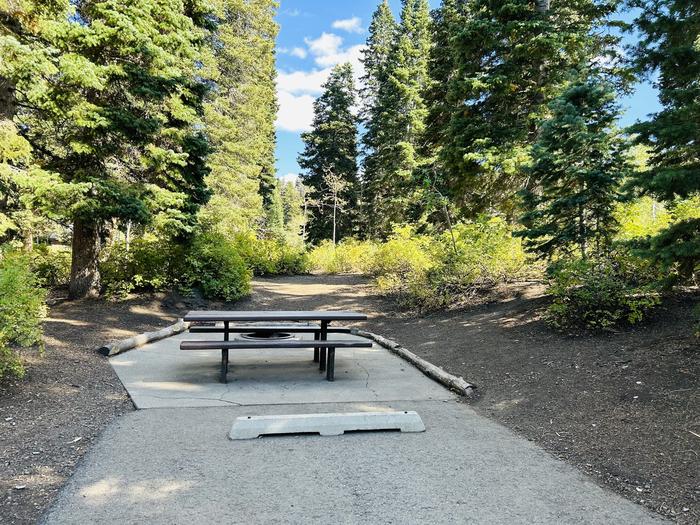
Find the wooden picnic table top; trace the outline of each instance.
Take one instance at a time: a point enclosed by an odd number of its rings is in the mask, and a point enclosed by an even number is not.
[[[267,321],[339,321],[366,320],[367,316],[358,312],[346,311],[190,311],[184,316],[184,321],[189,322],[205,322],[228,321],[244,322]]]

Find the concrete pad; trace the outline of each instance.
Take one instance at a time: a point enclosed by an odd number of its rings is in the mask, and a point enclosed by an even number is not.
[[[336,349],[335,382],[328,382],[312,360],[313,349],[259,350],[238,350],[230,352],[229,384],[223,384],[218,381],[220,358],[220,351],[179,351],[181,340],[199,340],[212,339],[213,334],[195,334],[183,333],[110,358],[110,362],[138,408],[193,407],[310,403],[448,399],[454,399],[453,395],[438,384],[429,379],[407,362],[376,345],[368,349]],[[359,338],[348,334],[333,334],[334,339]],[[302,337],[313,338],[309,333]]]
[[[209,524],[213,523],[268,524],[344,523],[349,524],[422,524],[426,523],[640,525],[664,522],[642,508],[602,488],[581,473],[458,402],[413,401],[409,402],[314,405],[145,410],[129,413],[111,425],[86,457],[42,522],[46,524]],[[331,439],[315,436],[292,436],[230,442],[226,435],[235,417],[260,414],[376,411],[380,410],[418,410],[428,430],[420,434],[376,433],[350,434]]]
[[[322,436],[339,436],[346,432],[361,431],[398,430],[402,432],[422,432],[426,430],[419,415],[414,411],[384,411],[382,412],[356,412],[309,414],[294,414],[259,416],[244,416],[236,418],[229,434],[230,440],[258,438],[262,436],[317,433]]]

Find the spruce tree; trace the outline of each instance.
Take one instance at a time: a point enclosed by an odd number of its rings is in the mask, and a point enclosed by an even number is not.
[[[459,24],[463,23],[464,9],[466,0],[443,0],[441,6],[432,13],[432,45],[429,60],[429,82],[425,95],[425,101],[428,108],[428,113],[422,148],[422,154],[425,160],[422,177],[425,190],[426,220],[441,227],[446,226],[449,221],[445,214],[446,207],[449,203],[449,188],[445,175],[445,167],[442,161],[442,149],[448,140],[449,122],[453,115],[461,111],[462,101],[446,98],[446,86],[453,81],[456,68],[455,46],[452,41],[459,30]]]
[[[315,205],[310,214],[307,230],[307,238],[312,243],[331,238],[335,228],[338,239],[356,233],[356,212],[358,197],[357,136],[357,116],[353,113],[356,97],[351,64],[343,64],[334,67],[328,79],[323,86],[323,93],[314,103],[314,117],[311,131],[301,134],[305,147],[298,160],[299,164],[304,171],[301,177],[302,182],[308,187],[308,199]],[[336,191],[338,186],[329,183],[330,180],[340,180],[343,186],[341,191]],[[340,212],[336,203],[342,200],[346,204]]]
[[[395,42],[388,59],[388,80],[379,86],[376,103],[381,114],[379,143],[372,161],[374,166],[381,168],[367,171],[367,177],[374,181],[375,189],[373,197],[375,204],[372,213],[376,222],[374,233],[382,236],[389,234],[392,224],[405,222],[416,217],[412,212],[417,200],[416,192],[418,185],[415,177],[416,171],[421,164],[420,145],[425,129],[425,122],[428,111],[423,96],[428,84],[428,62],[431,44],[430,29],[430,15],[427,0],[403,0],[400,24]]]
[[[379,205],[378,199],[381,194],[381,183],[386,177],[381,160],[382,153],[389,145],[386,138],[387,120],[388,114],[379,99],[379,94],[387,89],[393,50],[395,46],[398,27],[387,1],[383,0],[374,13],[368,31],[368,36],[362,60],[365,71],[361,93],[362,101],[362,111],[361,118],[366,130],[362,138],[363,153],[362,232],[365,236],[374,237],[377,233],[377,212]]]
[[[278,28],[274,21],[276,2],[272,0],[218,0],[214,2],[215,10],[216,30],[211,33],[214,90],[211,98],[205,106],[206,128],[214,150],[208,161],[211,172],[206,181],[212,192],[212,198],[199,216],[206,228],[214,228],[227,235],[244,230],[253,230],[263,226],[264,218],[271,215],[269,208],[273,203],[274,181],[274,122],[276,114],[275,65],[274,46]]]
[[[269,202],[265,209],[265,228],[264,232],[267,237],[282,240],[284,236],[285,229],[284,210],[282,197],[279,182],[275,179],[276,183],[270,193],[268,198]]]
[[[532,187],[524,193],[524,202],[527,213],[521,218],[526,230],[521,232],[529,248],[545,259],[555,254],[569,256],[576,253],[583,258],[602,253],[609,245],[617,226],[613,214],[615,205],[619,198],[619,185],[630,169],[626,146],[614,124],[619,117],[615,90],[606,82],[593,76],[584,80],[575,82],[558,98],[549,105],[551,116],[542,126],[538,139],[533,149],[533,164],[528,173],[532,181]]]
[[[162,214],[164,224],[175,235],[186,235],[195,225],[195,212],[209,195],[204,185],[208,144],[199,124],[206,87],[198,71],[200,48],[207,19],[199,3],[180,0],[141,0],[134,2],[72,2],[65,12],[44,24],[29,26],[20,12],[6,12],[5,35],[0,44],[0,54],[4,59],[0,76],[11,81],[18,109],[15,119],[32,148],[37,168],[28,172],[36,205],[71,222],[73,233],[70,296],[79,297],[98,294],[100,284],[98,266],[101,236],[105,222],[117,219],[146,223],[157,213]],[[40,64],[42,74],[25,74],[28,61]],[[28,2],[43,9],[45,2]]]
[[[303,206],[304,208],[304,202],[301,185],[296,185],[291,182],[286,182],[281,187],[281,195],[283,208],[284,224],[288,240],[290,244],[299,244],[301,240],[301,232],[304,219]]]
[[[572,70],[598,61],[602,55],[614,54],[616,38],[613,34],[598,29],[616,9],[617,1],[577,0],[573,2],[542,2],[537,5],[531,0],[465,0],[456,14],[453,7],[447,10],[459,18],[448,25],[449,37],[443,40],[450,48],[442,62],[448,67],[433,69],[439,77],[433,79],[445,92],[444,107],[451,116],[446,123],[437,117],[446,115],[444,109],[437,106],[431,138],[442,142],[438,167],[453,200],[468,218],[483,212],[513,214],[516,201],[514,195],[527,181],[523,169],[529,161],[529,154],[541,124],[547,116],[547,105],[561,93]]]
[[[682,0],[646,0],[632,2],[633,6],[641,8],[642,12],[635,22],[643,37],[634,51],[635,65],[640,73],[658,72],[659,95],[663,109],[652,116],[651,120],[634,126],[631,131],[638,134],[638,142],[647,146],[651,154],[647,171],[637,173],[633,182],[638,189],[672,205],[680,199],[700,194],[700,68],[700,4]],[[670,268],[676,266],[683,277],[691,277],[700,263],[700,210],[698,213],[671,226],[651,241],[651,253]]]

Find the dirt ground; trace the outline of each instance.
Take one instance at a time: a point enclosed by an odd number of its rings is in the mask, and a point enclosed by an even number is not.
[[[23,380],[0,384],[0,524],[33,523],[53,500],[58,490],[73,471],[77,463],[107,423],[115,416],[134,409],[124,389],[105,358],[94,350],[109,340],[122,338],[170,323],[173,317],[158,300],[140,299],[118,304],[102,301],[63,302],[52,307],[44,325],[46,350],[42,356],[33,351],[24,352],[27,374]]]
[[[488,304],[416,318],[395,310],[391,302],[376,295],[365,279],[351,276],[304,276],[256,280],[254,296],[233,306],[163,295],[141,297],[119,303],[100,301],[61,302],[52,307],[46,325],[46,351],[43,356],[27,353],[28,374],[24,380],[0,386],[0,515],[3,523],[35,523],[104,426],[113,418],[133,407],[106,359],[94,352],[104,342],[165,326],[190,308],[289,309],[352,309],[366,312],[370,319],[361,327],[395,340],[421,356],[478,386],[479,396],[466,402],[482,413],[497,420],[621,494],[683,524],[700,523],[700,344],[692,334],[692,307],[698,296],[685,296],[669,302],[645,326],[601,336],[562,335],[549,330],[537,313],[546,304],[541,287],[533,284],[512,285],[499,290]]]

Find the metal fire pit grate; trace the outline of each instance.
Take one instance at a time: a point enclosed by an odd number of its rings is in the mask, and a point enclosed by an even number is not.
[[[293,338],[292,334],[287,332],[278,332],[256,331],[257,332],[244,333],[240,335],[241,338],[249,340],[266,341],[271,341],[291,339]]]

